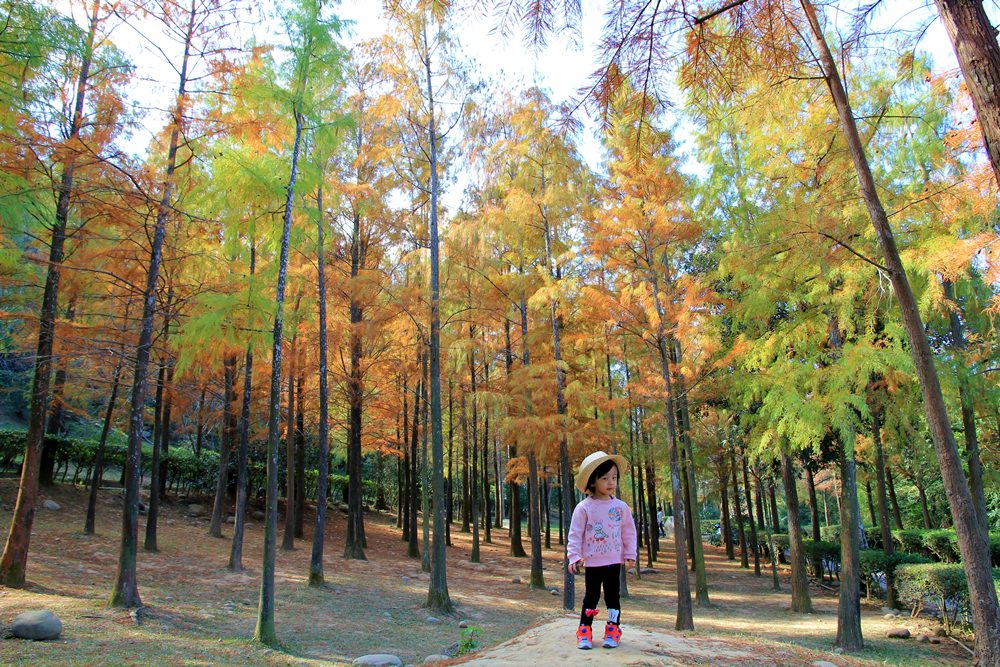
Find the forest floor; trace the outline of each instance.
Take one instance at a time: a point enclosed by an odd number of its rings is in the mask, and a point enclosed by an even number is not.
[[[695,609],[695,632],[674,632],[675,608],[672,543],[664,538],[659,560],[638,579],[629,574],[629,598],[622,603],[624,642],[618,650],[577,651],[574,636],[577,614],[562,612],[560,549],[552,535],[553,549],[544,551],[546,584],[560,588],[559,595],[527,588],[529,560],[510,557],[507,530],[493,530],[493,544],[481,544],[481,564],[470,563],[471,535],[453,528],[447,573],[449,591],[457,611],[450,616],[430,612],[424,607],[429,579],[418,559],[409,559],[392,514],[367,514],[368,561],[342,559],[345,516],[335,509],[328,513],[324,588],[307,586],[313,514],[306,519],[306,540],[298,540],[294,551],[278,553],[276,584],[276,627],[282,650],[269,649],[250,642],[256,623],[263,530],[262,522],[248,521],[244,551],[244,573],[227,570],[232,526],[225,525],[226,540],[208,537],[208,519],[188,517],[178,500],[164,506],[159,523],[158,553],[138,552],[138,583],[144,606],[141,625],[126,611],[105,606],[116,576],[122,504],[114,492],[101,492],[96,536],[83,535],[86,489],[60,484],[42,491],[33,532],[25,590],[0,588],[0,624],[9,624],[20,611],[47,608],[62,619],[63,635],[56,641],[32,642],[10,638],[0,639],[0,664],[32,666],[115,665],[340,665],[371,652],[396,654],[407,664],[422,663],[427,656],[446,653],[461,640],[459,622],[481,628],[480,650],[439,664],[502,665],[602,664],[611,665],[809,665],[821,659],[842,667],[868,665],[967,665],[969,653],[948,638],[938,645],[886,638],[887,629],[903,624],[913,632],[937,627],[932,619],[884,619],[879,604],[863,604],[864,653],[848,657],[834,652],[837,600],[834,591],[811,585],[815,613],[802,615],[789,612],[788,571],[781,571],[783,592],[772,593],[767,569],[760,579],[726,558],[723,549],[705,545],[712,606]],[[0,528],[6,536],[18,480],[0,479]],[[50,498],[61,504],[61,510],[42,510],[41,501]],[[604,609],[594,632],[603,632]],[[577,601],[582,598],[582,579],[577,582]]]

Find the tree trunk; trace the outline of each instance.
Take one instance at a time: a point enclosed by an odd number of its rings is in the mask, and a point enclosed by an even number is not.
[[[795,474],[792,460],[784,451],[781,455],[782,477],[786,498],[789,534],[791,569],[791,586],[792,590],[791,611],[798,613],[812,613],[805,563],[801,528],[799,518],[799,505]]]
[[[317,265],[318,273],[317,290],[319,329],[319,430],[318,439],[319,453],[315,524],[310,564],[309,586],[321,587],[325,582],[323,562],[328,494],[329,466],[329,419],[328,360],[327,301],[325,273],[325,244],[324,237],[325,223],[322,189],[317,190]]]
[[[840,455],[840,464],[842,480],[841,493],[842,493],[840,522],[841,554],[840,589],[839,595],[837,635],[835,645],[847,652],[861,651],[864,647],[861,624],[860,597],[860,558],[859,551],[861,519],[858,506],[855,476],[855,439],[852,433],[842,444]]]
[[[453,487],[454,473],[454,431],[453,408],[453,390],[451,378],[449,377],[448,405],[449,421],[448,447],[449,451],[448,458],[448,477],[446,489],[446,542],[447,546],[453,546],[452,542],[451,529],[454,519],[454,491]]]
[[[235,386],[237,358],[235,354],[226,354],[223,359],[224,365],[224,393],[223,416],[220,441],[219,471],[209,534],[214,537],[221,538],[228,481],[229,456],[235,433],[235,413],[233,407],[235,400]]]
[[[421,452],[420,461],[421,477],[422,551],[421,570],[430,573],[431,568],[429,544],[430,540],[431,485],[429,465],[428,439],[430,434],[429,423],[429,415],[428,384],[429,376],[427,355],[422,356],[423,375],[423,422],[425,426],[421,434]]]
[[[522,558],[526,556],[522,539],[520,485],[514,476],[510,482],[510,556]],[[504,322],[505,336],[505,367],[507,380],[510,381],[513,365],[510,331],[510,318],[505,318]],[[510,447],[510,461],[518,457],[517,437],[515,437]]]
[[[423,381],[418,381],[414,393],[414,406],[412,418],[412,425],[409,458],[410,465],[409,472],[409,508],[408,544],[407,555],[411,558],[420,558],[421,556],[418,540],[417,524],[418,490],[419,485],[417,472],[418,464],[418,440],[420,424],[420,401],[423,391]],[[420,489],[421,494],[427,489]]]
[[[657,336],[657,345],[659,356],[661,376],[666,394],[664,415],[666,420],[671,491],[674,519],[675,554],[676,558],[677,611],[675,626],[675,630],[694,630],[693,613],[688,572],[685,555],[687,551],[687,514],[681,489],[680,470],[676,425],[674,421],[673,390],[666,336],[663,330],[665,317],[665,311],[659,296],[659,278],[651,257],[647,257],[651,270],[655,305],[660,318],[660,330]]]
[[[955,297],[951,281],[942,281],[945,296],[954,304],[955,308],[949,310],[950,338],[950,347],[956,351],[958,381],[968,472],[970,490],[982,532],[989,532],[987,508],[984,491],[983,468],[980,456],[978,438],[973,403],[974,390],[969,386],[968,379],[963,371],[966,345],[962,320],[959,316],[959,304]],[[996,48],[996,39],[994,38],[992,47]],[[1000,143],[995,147],[1000,149]]]
[[[731,479],[736,512],[736,518],[738,525],[738,533],[740,545],[741,567],[749,570],[748,545],[743,518],[743,514],[738,481],[736,459],[734,450],[730,450],[730,459]]]
[[[297,353],[297,329],[292,334],[289,355],[287,389],[287,404],[285,442],[285,495],[286,499],[283,534],[283,539],[281,548],[284,552],[294,550],[295,499],[296,493],[295,460],[295,385]],[[297,315],[301,297],[301,293],[296,299],[294,315]]]
[[[689,493],[688,498],[690,533],[693,563],[696,577],[696,601],[701,607],[710,605],[701,533],[700,506],[697,495],[698,488],[695,471],[693,442],[690,436],[691,429],[686,387],[681,372],[675,372],[675,386],[678,397],[680,424],[680,438],[683,448],[683,456],[687,463],[686,468],[687,482]],[[682,350],[680,342],[675,337],[672,341],[675,361],[679,365],[682,359]],[[655,514],[650,516],[654,526],[653,532],[658,536],[659,532]]]
[[[469,482],[470,504],[470,519],[472,530],[472,544],[470,556],[470,561],[476,563],[480,562],[480,539],[478,509],[478,496],[479,492],[477,472],[478,450],[478,404],[476,388],[476,379],[474,351],[470,346],[469,364],[470,374],[470,391],[472,399],[471,408],[471,424],[470,447],[471,468]],[[473,339],[473,326],[470,325],[470,339]]]
[[[363,381],[361,367],[363,353],[361,332],[364,311],[357,293],[357,287],[350,289],[349,316],[351,325],[349,334],[350,374],[347,386],[349,414],[347,452],[348,496],[347,529],[345,539],[344,558],[366,560],[363,545],[363,492],[361,468],[363,404]],[[351,239],[351,285],[357,286],[366,253],[362,245],[360,212],[355,211],[353,217],[353,227]]]
[[[296,407],[296,423],[294,443],[296,452],[295,459],[295,506],[294,537],[302,540],[304,533],[305,489],[305,434],[303,389],[304,385],[304,377],[300,372],[296,384],[296,392],[299,398]]]
[[[982,530],[969,487],[963,472],[928,339],[869,166],[851,108],[834,60],[819,23],[815,8],[809,0],[800,0],[810,26],[822,65],[824,75],[839,114],[843,131],[859,180],[862,195],[871,218],[908,337],[911,352],[922,390],[924,406],[949,504],[970,592],[970,603],[976,634],[976,658],[983,665],[1000,664],[1000,606],[992,577],[990,552],[987,534]],[[970,5],[952,0],[936,0],[947,25],[954,19],[958,36],[958,7]],[[995,39],[981,37],[970,41],[994,52],[985,70],[994,74],[1000,70],[996,65],[1000,57]],[[993,127],[993,122],[983,123],[983,116],[997,112],[997,104],[991,103],[979,108],[981,125]],[[980,87],[976,73],[969,91]],[[988,84],[995,94],[1000,94],[1000,86]],[[989,24],[984,19],[976,21],[980,26]]]
[[[291,170],[286,196],[275,302],[276,306],[273,335],[271,380],[269,394],[268,442],[267,449],[267,480],[263,559],[258,617],[255,631],[254,640],[269,646],[277,645],[274,618],[275,571],[278,498],[278,482],[280,423],[281,363],[282,350],[283,316],[294,191],[303,129],[303,116],[297,107],[295,117],[296,128],[293,149]]]
[[[247,498],[248,471],[250,403],[252,396],[253,344],[248,342],[245,355],[243,393],[239,429],[239,444],[237,468],[237,491],[235,509],[234,529],[228,569],[237,573],[243,570],[242,553],[245,529],[245,522]],[[253,275],[255,264],[255,248],[251,246],[251,275]]]
[[[95,533],[96,506],[98,490],[103,479],[105,450],[120,383],[120,378],[125,359],[123,354],[116,366],[114,373],[111,392],[103,423],[102,429],[96,453],[93,470],[90,481],[90,487],[84,533],[90,535]],[[127,320],[128,307],[126,307],[126,318]]]
[[[876,463],[876,486],[878,497],[879,521],[883,552],[890,557],[894,551],[889,518],[886,488],[885,464],[881,434],[881,412],[877,408],[871,410],[873,440],[875,445]],[[887,606],[895,609],[898,605],[894,574],[891,567],[886,573],[887,593]]]
[[[128,444],[124,473],[125,499],[123,509],[121,542],[117,574],[110,601],[110,606],[135,607],[141,606],[136,579],[136,557],[138,538],[138,498],[141,481],[141,443],[143,438],[147,371],[152,344],[153,328],[156,306],[155,300],[167,219],[173,210],[172,200],[177,154],[183,129],[186,101],[187,71],[195,29],[197,14],[196,6],[193,0],[188,15],[177,97],[173,112],[165,178],[161,186],[161,198],[158,204],[143,301],[143,312],[135,360],[131,397]]]
[[[819,523],[819,514],[814,476],[811,463],[808,461],[804,467],[808,494],[811,519],[811,533],[813,541],[819,541],[821,537]],[[822,581],[823,577],[823,563],[821,558],[818,554],[814,552],[812,562],[815,578]]]
[[[897,530],[903,530],[903,524],[899,505],[897,500],[891,469],[887,464],[886,469],[886,477],[889,495],[892,507],[894,522]]]
[[[722,514],[720,525],[721,534],[727,557],[730,560],[735,560],[735,552],[731,534],[732,536],[731,520],[729,508],[728,479],[727,469],[723,455],[718,462],[718,481],[721,499],[720,500]]]
[[[24,587],[28,554],[38,490],[41,453],[44,437],[45,419],[48,409],[59,283],[73,186],[76,154],[70,151],[64,163],[59,188],[39,320],[39,326],[30,396],[29,420],[19,486],[7,539],[0,562],[0,585],[16,588]],[[88,29],[87,45],[77,79],[75,103],[68,142],[78,143],[84,120],[84,106],[98,22],[99,2],[95,1]],[[157,260],[157,271],[159,255],[155,251],[152,258]],[[134,600],[139,600],[136,591]],[[150,322],[150,340],[152,331]]]
[[[924,529],[928,530],[932,529],[932,521],[930,515],[924,485],[917,483],[916,486],[921,507]]]
[[[868,508],[872,526],[878,526],[877,518],[875,513],[874,494],[871,487],[871,483],[870,479],[866,478],[865,483]]]
[[[756,504],[759,529],[765,533],[767,542],[772,576],[772,590],[776,592],[780,591],[780,584],[777,566],[777,559],[775,551],[775,544],[773,538],[773,534],[768,528],[764,519],[763,504],[762,500],[764,496],[763,491],[763,484],[761,480],[760,466],[756,465],[754,471]]]
[[[144,544],[144,550],[152,552],[158,551],[157,540],[157,532],[158,516],[161,496],[160,492],[162,447],[165,431],[164,412],[163,408],[166,379],[166,360],[161,360],[158,376],[155,403],[154,431],[149,501]],[[170,314],[170,307],[173,295],[172,285],[168,289],[162,334],[162,341],[165,348],[169,342]]]
[[[483,511],[483,519],[484,543],[492,543],[491,528],[491,502],[489,466],[488,456],[489,450],[490,426],[490,410],[488,405],[484,411],[484,418],[481,477],[482,481]],[[489,390],[489,364],[487,360],[484,364],[484,380]]]
[[[755,576],[761,576],[760,559],[760,552],[757,534],[757,526],[752,511],[752,498],[749,480],[748,466],[746,458],[745,446],[743,446],[740,456],[742,467],[742,473],[747,507],[747,511],[750,533],[750,545],[754,558],[754,570]]]
[[[429,353],[430,357],[430,413],[433,466],[433,503],[434,507],[432,555],[432,571],[427,604],[431,609],[447,612],[453,610],[447,586],[444,528],[443,443],[441,406],[440,369],[441,354],[440,335],[439,245],[438,234],[438,177],[436,120],[431,72],[431,60],[425,24],[423,35],[426,56],[425,67],[429,114],[429,132],[430,193],[431,199],[429,229],[430,253],[431,312]]]
[[[66,359],[61,359],[56,367],[47,428],[47,433],[55,435],[64,435],[65,429],[64,390],[67,378]],[[43,445],[39,479],[40,485],[48,487],[54,485],[54,471],[56,460],[56,447],[54,442],[50,446],[43,438]],[[74,322],[75,316],[75,305],[76,297],[74,294],[70,299],[65,311],[65,318],[68,323]]]
[[[976,112],[986,151],[996,179],[1000,182],[1000,49],[997,42],[996,31],[985,11],[981,0],[934,0],[954,49]]]

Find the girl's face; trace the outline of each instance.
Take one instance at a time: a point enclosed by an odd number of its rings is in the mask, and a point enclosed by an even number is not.
[[[615,494],[617,488],[618,476],[618,471],[616,465],[605,474],[595,479],[594,485],[595,493],[595,497],[601,499],[605,499]]]

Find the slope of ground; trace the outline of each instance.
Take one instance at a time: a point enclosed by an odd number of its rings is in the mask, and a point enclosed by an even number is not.
[[[494,544],[482,544],[482,563],[469,563],[471,536],[453,528],[454,547],[448,549],[448,586],[457,611],[452,615],[432,614],[424,606],[429,578],[416,559],[409,559],[392,515],[367,515],[368,561],[342,559],[344,519],[339,511],[331,511],[326,544],[326,586],[318,589],[307,586],[312,524],[307,520],[306,539],[297,541],[295,551],[278,553],[276,626],[283,650],[266,649],[249,641],[255,626],[261,556],[262,524],[248,523],[244,560],[247,570],[237,574],[226,570],[231,540],[208,537],[208,519],[187,517],[177,501],[165,507],[160,522],[159,553],[139,552],[138,582],[144,605],[140,626],[127,611],[106,608],[116,570],[121,516],[120,500],[112,493],[101,493],[97,536],[82,535],[86,496],[82,487],[58,486],[41,494],[63,505],[59,511],[38,509],[28,565],[29,586],[23,590],[0,588],[0,623],[8,624],[22,610],[45,608],[62,618],[64,633],[58,641],[33,643],[14,639],[0,640],[0,665],[337,665],[369,653],[391,653],[414,665],[429,655],[445,653],[460,641],[460,621],[482,628],[481,645],[491,647],[448,662],[485,665],[552,664],[571,659],[582,664],[661,665],[687,664],[806,665],[821,658],[839,665],[967,665],[965,650],[950,641],[937,645],[885,639],[885,631],[900,622],[885,620],[877,605],[864,610],[865,653],[848,658],[831,651],[836,629],[836,597],[828,590],[813,588],[816,614],[790,614],[788,592],[772,593],[769,577],[758,578],[727,559],[720,549],[706,546],[713,607],[695,610],[696,633],[673,633],[675,608],[671,551],[662,551],[653,571],[629,580],[630,597],[622,604],[626,640],[620,650],[576,651],[573,635],[576,618],[561,611],[562,596],[527,588],[529,562],[510,557],[506,530],[494,530]],[[0,529],[6,533],[18,481],[0,478]],[[561,588],[560,551],[553,534],[553,549],[545,551],[547,585]],[[927,624],[907,621],[912,631]],[[582,598],[582,580],[578,580],[577,599]]]

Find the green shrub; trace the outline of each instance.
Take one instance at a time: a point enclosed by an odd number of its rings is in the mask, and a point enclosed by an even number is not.
[[[907,530],[896,530],[892,531],[892,535],[896,548],[900,551],[911,553],[922,553],[923,549],[923,533],[926,531],[920,530],[911,529]]]
[[[942,612],[942,620],[949,631],[952,622],[959,617],[960,613],[967,617],[969,609],[969,595],[965,573],[961,564],[953,563],[929,563],[925,564],[900,564],[895,568],[897,590],[900,601],[912,604],[915,614],[919,612],[929,598],[939,604]],[[994,585],[1000,591],[1000,567],[992,570]]]
[[[943,529],[934,530],[924,531],[922,536],[923,546],[932,556],[941,561],[951,563],[960,561],[955,530]]]

